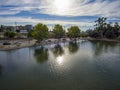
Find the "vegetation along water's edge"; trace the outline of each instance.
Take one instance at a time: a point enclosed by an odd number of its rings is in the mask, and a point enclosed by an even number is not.
[[[54,44],[58,44],[60,42],[66,42],[80,40],[96,40],[109,41],[120,42],[120,26],[118,22],[115,22],[114,24],[110,22],[108,24],[107,19],[108,18],[103,17],[99,17],[95,22],[94,29],[89,29],[85,31],[81,30],[79,26],[73,25],[69,27],[66,30],[62,25],[58,24],[54,25],[54,27],[50,31],[47,25],[40,23],[36,24],[34,27],[29,30],[25,32],[25,31],[21,33],[20,30],[12,31],[13,30],[9,27],[4,28],[3,24],[2,26],[1,24],[0,31],[0,50],[8,50],[21,48],[35,45],[39,45]],[[18,40],[21,38],[25,38],[26,39]],[[20,29],[19,27],[18,29]]]

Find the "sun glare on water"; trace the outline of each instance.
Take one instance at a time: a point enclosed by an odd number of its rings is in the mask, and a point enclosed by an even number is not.
[[[62,56],[58,56],[60,57],[57,57],[57,62],[58,64],[62,64],[64,59]]]

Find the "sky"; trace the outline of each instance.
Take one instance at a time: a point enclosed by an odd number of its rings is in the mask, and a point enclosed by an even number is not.
[[[24,25],[29,24],[36,25],[37,23],[41,23],[46,24],[51,30],[55,24],[61,24],[66,29],[71,26],[74,25],[75,25],[79,26],[81,30],[86,30],[90,28],[94,28],[95,20],[97,20],[98,17],[107,17],[107,22],[119,22],[120,25],[120,0],[0,0],[0,25],[15,25],[15,22],[17,22],[17,25]]]

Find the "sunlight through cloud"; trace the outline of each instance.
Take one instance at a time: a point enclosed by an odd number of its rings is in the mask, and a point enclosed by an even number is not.
[[[53,4],[55,6],[56,10],[55,10],[57,14],[63,14],[67,12],[65,11],[68,11],[70,7],[69,8],[70,4],[70,0],[64,0],[64,2],[61,0],[55,0]]]
[[[91,28],[91,27],[93,28],[94,21],[98,18],[96,17],[107,17],[111,23],[116,21],[120,23],[120,14],[119,10],[120,6],[120,0],[25,0],[19,0],[19,2],[16,0],[1,0],[0,3],[0,23],[3,24],[9,25],[13,25],[15,21],[19,22],[21,24],[35,24],[40,22],[46,24],[50,25],[59,24],[66,26],[74,25],[78,25],[80,28],[85,30]]]

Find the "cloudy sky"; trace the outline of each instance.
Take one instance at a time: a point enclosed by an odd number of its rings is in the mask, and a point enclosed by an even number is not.
[[[15,23],[16,21],[18,25],[33,24],[34,25],[40,22],[48,25],[49,29],[50,28],[55,24],[61,24],[66,28],[72,25],[76,25],[80,27],[83,30],[90,29],[88,28],[93,28],[94,22],[98,17],[102,17],[103,16],[108,18],[108,22],[119,22],[120,24],[120,0],[0,0],[0,24],[7,25],[15,25]]]

